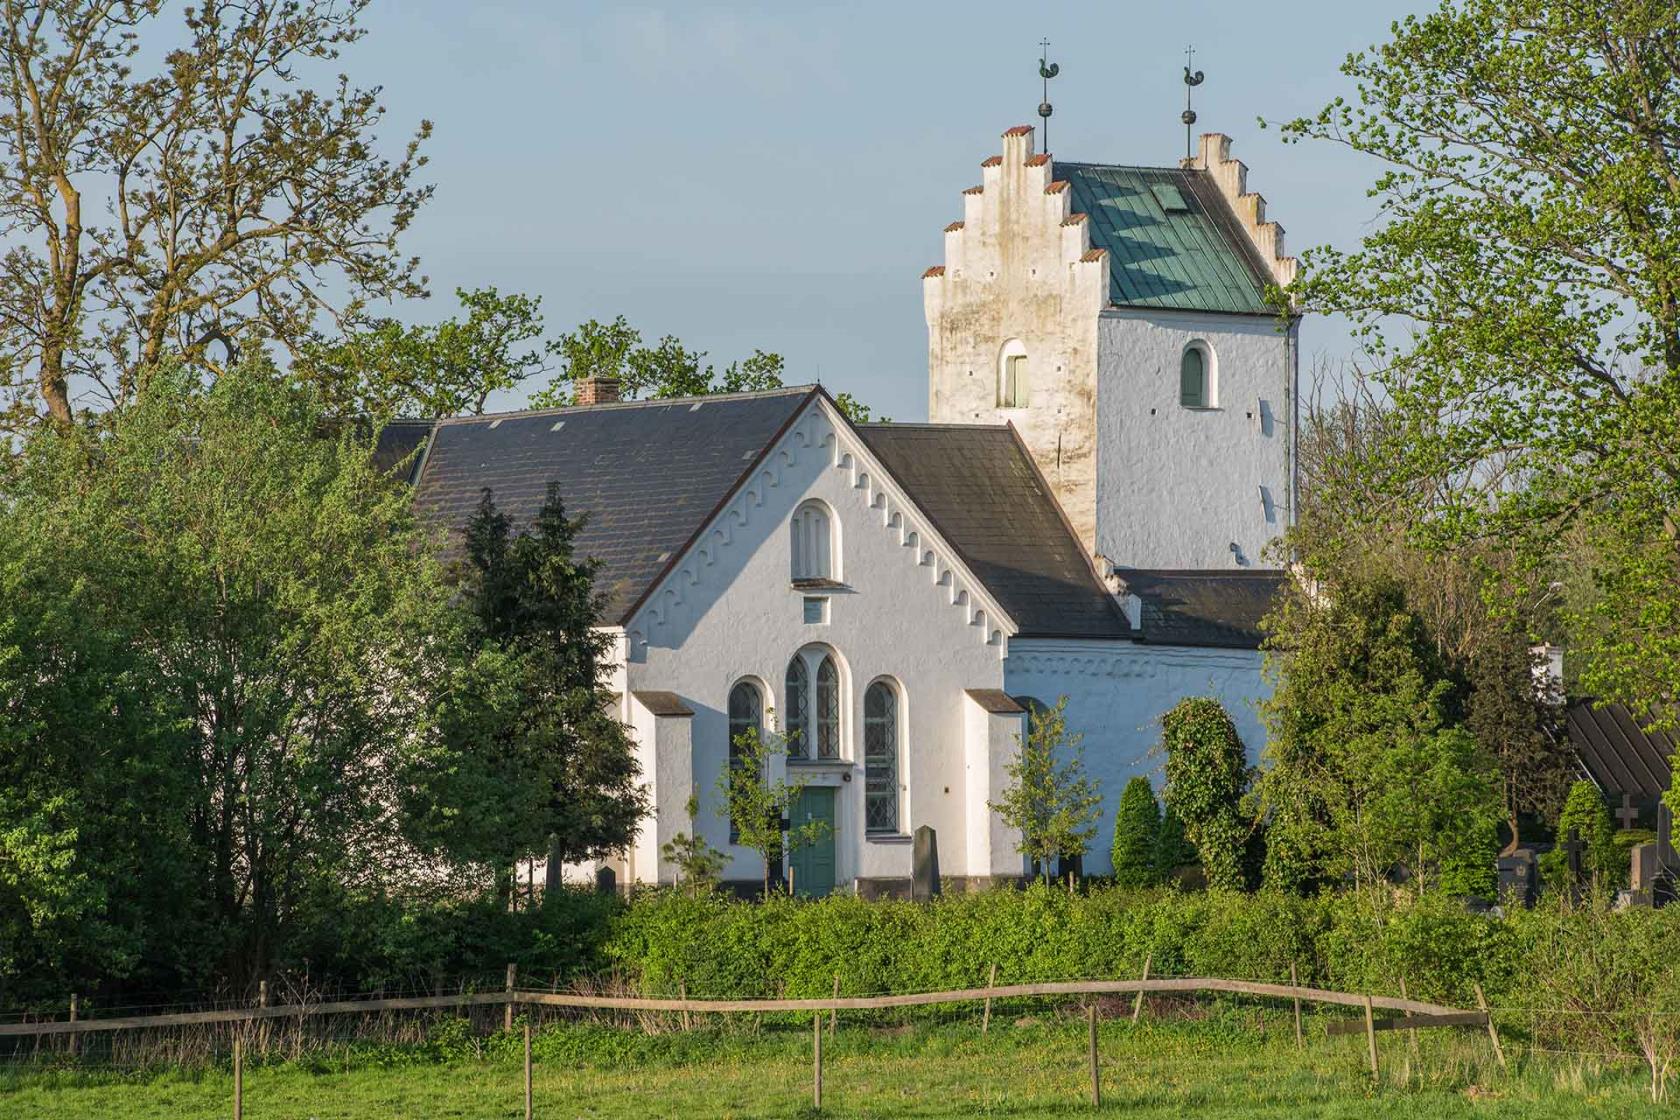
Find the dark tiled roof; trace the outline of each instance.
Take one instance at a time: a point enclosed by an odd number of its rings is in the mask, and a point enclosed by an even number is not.
[[[373,467],[382,472],[404,468],[404,480],[412,480],[419,465],[420,457],[417,453],[437,422],[430,420],[394,420],[386,424],[378,432],[372,457]]]
[[[860,425],[860,435],[982,583],[1017,622],[1022,636],[1097,638],[1127,637],[1130,632],[1123,615],[1095,576],[1083,546],[1066,521],[1025,448],[1009,427],[906,424]]]
[[[1640,800],[1657,800],[1669,789],[1672,778],[1669,759],[1676,751],[1675,739],[1667,733],[1643,731],[1634,715],[1623,705],[1613,703],[1597,708],[1590,700],[1571,703],[1567,713],[1568,736],[1582,764],[1594,782],[1607,792],[1628,794]]]
[[[638,402],[440,421],[417,480],[416,504],[425,517],[455,533],[472,517],[483,489],[490,489],[499,508],[517,523],[529,521],[541,506],[549,481],[558,483],[568,514],[586,516],[576,541],[579,553],[601,561],[598,586],[605,599],[604,619],[620,624],[816,390],[800,387],[763,393]]]
[[[994,689],[977,688],[965,690],[966,695],[973,700],[985,711],[992,714],[1019,714],[1026,711],[1025,707],[1002,690]]]
[[[1194,169],[1135,167],[1057,161],[1054,176],[1071,184],[1071,209],[1087,215],[1092,248],[1108,250],[1111,305],[1262,314],[1276,313],[1263,300],[1268,275],[1208,172]],[[1168,210],[1162,200],[1174,198],[1174,190],[1185,208]]]
[[[1117,573],[1128,591],[1142,599],[1141,626],[1143,640],[1153,644],[1258,649],[1263,638],[1259,624],[1279,596],[1288,577],[1287,572],[1272,570],[1218,572],[1126,569]]]

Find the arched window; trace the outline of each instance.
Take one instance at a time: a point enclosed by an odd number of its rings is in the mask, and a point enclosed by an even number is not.
[[[1030,405],[1030,387],[1028,379],[1027,354],[1024,344],[1018,340],[1012,339],[1005,343],[999,358],[997,404],[999,408],[1024,408]]]
[[[897,690],[888,682],[876,681],[865,692],[864,713],[865,798],[866,831],[878,833],[900,833],[901,829],[899,790],[899,705]]]
[[[840,720],[839,673],[833,658],[825,653],[819,662],[816,675],[815,716],[815,735],[816,757],[820,759],[838,759],[840,755]]]
[[[746,765],[737,739],[750,733],[762,735],[764,706],[762,693],[757,684],[751,681],[743,680],[733,686],[728,696],[729,765],[732,771]],[[730,820],[730,843],[737,842],[740,837],[736,821]]]
[[[831,519],[827,508],[822,502],[810,501],[800,506],[794,513],[791,526],[792,579],[797,580],[825,580],[838,578],[832,542]]]
[[[1180,384],[1180,405],[1187,408],[1211,408],[1216,406],[1214,367],[1211,350],[1204,341],[1197,340],[1186,346],[1181,357]]]
[[[786,706],[786,725],[788,741],[788,753],[791,758],[808,758],[811,750],[809,681],[810,675],[803,655],[797,654],[788,663],[785,680]]]

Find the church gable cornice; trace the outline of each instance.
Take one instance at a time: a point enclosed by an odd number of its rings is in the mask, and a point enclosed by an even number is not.
[[[771,501],[790,469],[817,457],[825,469],[842,475],[859,508],[839,511],[849,524],[865,524],[891,537],[903,556],[905,567],[924,581],[930,594],[938,596],[978,642],[996,648],[999,658],[1006,656],[1008,639],[1020,628],[960,558],[958,552],[909,498],[825,394],[819,390],[685,551],[674,558],[668,570],[626,622],[630,659],[635,660],[638,648],[688,622],[680,610],[692,595],[715,594],[718,562],[732,549],[743,547],[742,537],[764,517],[783,519],[787,503]]]

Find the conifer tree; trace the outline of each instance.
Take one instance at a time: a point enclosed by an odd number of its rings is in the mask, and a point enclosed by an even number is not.
[[[1156,848],[1161,827],[1160,809],[1148,779],[1140,775],[1132,778],[1124,788],[1117,812],[1112,852],[1115,882],[1120,886],[1135,887],[1149,886],[1157,881]]]

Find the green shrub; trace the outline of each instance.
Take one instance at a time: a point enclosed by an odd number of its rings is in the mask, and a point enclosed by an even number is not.
[[[1629,870],[1626,853],[1615,844],[1615,831],[1609,808],[1597,786],[1587,780],[1578,780],[1571,786],[1556,826],[1557,847],[1542,856],[1542,881],[1550,886],[1561,886],[1569,882],[1567,856],[1562,847],[1573,828],[1584,846],[1581,864],[1584,876],[1601,878],[1607,885],[1619,885]]]
[[[1115,883],[1120,886],[1137,887],[1152,885],[1159,877],[1156,861],[1156,845],[1161,826],[1160,809],[1148,779],[1140,775],[1133,778],[1126,784],[1119,802],[1111,851]]]

